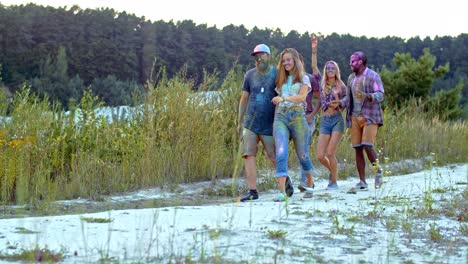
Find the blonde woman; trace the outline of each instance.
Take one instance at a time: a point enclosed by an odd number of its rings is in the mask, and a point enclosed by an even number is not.
[[[323,70],[322,81],[320,89],[321,105],[320,128],[317,146],[317,157],[320,163],[326,167],[329,171],[329,182],[326,188],[328,190],[333,190],[338,189],[337,181],[338,169],[336,156],[336,152],[344,132],[345,124],[342,112],[347,106],[348,101],[347,88],[341,79],[339,67],[337,63],[333,61],[326,62]]]
[[[308,186],[314,186],[312,174],[313,167],[309,155],[306,137],[309,130],[304,108],[304,104],[307,94],[311,88],[310,81],[304,70],[300,55],[294,48],[286,48],[281,52],[279,62],[277,66],[276,90],[278,95],[271,100],[276,106],[275,116],[273,126],[273,134],[275,142],[276,156],[276,174],[278,182],[278,188],[280,192],[275,201],[282,201],[286,200],[286,196],[291,196],[293,192],[288,191],[287,186],[292,186],[288,173],[288,160],[289,156],[288,149],[290,136],[294,143],[296,153],[303,170],[306,174]],[[311,187],[305,192],[312,192]]]
[[[320,94],[320,88],[321,76],[320,71],[317,65],[317,58],[318,40],[316,36],[312,34],[311,39],[311,47],[312,51],[311,58],[311,62],[312,74],[306,73],[308,75],[311,85],[311,91],[307,94],[306,101],[306,105],[305,109],[306,117],[309,127],[309,132],[307,135],[306,143],[309,147],[311,144],[313,134],[316,128],[316,118],[317,114],[320,110],[321,101]],[[298,188],[301,192],[306,192],[302,198],[310,198],[312,194],[305,191],[313,186],[307,186],[307,177],[304,171],[301,171],[301,179]],[[314,96],[317,100],[313,101]]]

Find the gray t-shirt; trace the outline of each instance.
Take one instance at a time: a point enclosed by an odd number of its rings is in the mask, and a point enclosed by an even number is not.
[[[278,94],[275,91],[275,81],[277,73],[276,67],[270,65],[270,69],[268,73],[264,74],[259,73],[256,68],[250,69],[245,75],[242,90],[250,93],[244,126],[246,128],[257,134],[271,136],[273,135],[273,126],[275,106],[270,100]]]

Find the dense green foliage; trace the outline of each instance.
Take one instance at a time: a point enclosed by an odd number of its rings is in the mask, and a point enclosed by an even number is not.
[[[430,54],[428,49],[424,49],[424,54],[417,60],[413,59],[409,53],[405,54],[395,53],[394,64],[398,67],[395,71],[391,71],[384,66],[381,71],[381,75],[385,88],[385,98],[384,105],[389,106],[393,109],[398,109],[402,107],[407,106],[410,101],[417,99],[420,101],[420,105],[424,106],[420,111],[436,115],[443,120],[448,120],[455,119],[461,116],[463,111],[460,105],[461,94],[463,83],[459,83],[455,88],[437,91],[434,97],[430,94],[435,80],[442,77],[449,72],[449,64],[442,65],[434,69],[436,58]]]
[[[307,59],[310,52],[309,32],[302,34],[295,31],[284,33],[277,29],[263,29],[255,28],[248,30],[243,26],[228,25],[220,29],[203,24],[197,25],[190,20],[178,22],[150,21],[132,14],[119,13],[111,9],[82,9],[77,6],[66,8],[43,7],[32,4],[17,6],[4,6],[0,4],[0,62],[3,66],[1,70],[4,85],[14,92],[21,88],[25,82],[31,85],[31,89],[42,97],[46,95],[66,107],[78,101],[88,87],[108,105],[129,104],[129,98],[144,91],[143,85],[149,80],[153,83],[158,83],[162,77],[156,73],[164,71],[168,77],[176,76],[183,68],[187,77],[193,80],[195,90],[202,83],[204,72],[226,75],[234,63],[245,69],[254,66],[249,54],[253,46],[259,43],[268,43],[276,56],[284,47],[296,47]],[[319,68],[326,61],[331,59],[338,62],[345,78],[350,72],[348,65],[350,53],[360,49],[367,53],[370,66],[377,70],[385,67],[392,72],[399,67],[402,75],[415,73],[405,70],[401,62],[409,56],[417,57],[439,69],[451,66],[445,75],[437,73],[428,80],[418,79],[420,75],[408,76],[413,81],[407,83],[395,82],[399,90],[404,90],[411,95],[428,94],[434,95],[438,90],[449,90],[461,84],[461,104],[465,106],[468,96],[468,52],[468,34],[462,34],[457,37],[441,37],[420,39],[416,37],[405,40],[398,37],[375,38],[357,37],[346,35],[331,34],[320,38],[318,58]],[[425,81],[422,90],[407,91]],[[306,59],[306,66],[310,69],[310,61]]]
[[[424,49],[424,55],[417,60],[413,59],[409,53],[404,54],[396,53],[395,55],[394,62],[398,69],[394,72],[390,71],[384,66],[381,72],[383,82],[385,83],[386,102],[394,106],[401,106],[409,99],[413,97],[427,99],[430,94],[434,80],[437,78],[443,77],[449,70],[448,64],[444,66],[439,66],[437,69],[433,70],[436,58],[430,54],[428,49]]]

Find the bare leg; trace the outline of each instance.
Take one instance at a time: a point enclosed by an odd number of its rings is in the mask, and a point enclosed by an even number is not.
[[[256,169],[256,156],[249,155],[245,157],[245,170],[247,181],[247,182],[249,189],[254,190],[256,189],[256,180],[257,176]]]
[[[285,193],[285,188],[286,176],[281,176],[283,177],[277,177],[278,187],[279,192],[281,193]]]
[[[365,161],[364,157],[363,148],[362,146],[358,147],[355,147],[356,161],[356,166],[358,171],[359,177],[361,181],[366,182],[365,179]]]
[[[338,174],[338,163],[336,158],[336,154],[337,148],[340,142],[343,133],[339,132],[332,132],[332,134],[327,147],[327,157],[329,164],[329,169],[332,175],[332,183],[336,183]]]
[[[312,173],[305,173],[307,182],[307,187],[312,188],[314,187],[314,182]]]
[[[366,153],[369,160],[372,164],[376,164],[377,158],[377,154],[375,150],[372,146],[364,146],[364,149]]]
[[[364,146],[364,150],[366,151],[367,156],[373,167],[373,168],[378,174],[381,173],[381,169],[379,164],[378,163],[377,153],[376,152],[374,148],[370,146]]]
[[[318,139],[317,148],[317,157],[320,163],[326,167],[329,171],[331,171],[330,164],[330,162],[326,154],[327,153],[327,149],[330,139],[330,135],[324,134],[320,134]]]

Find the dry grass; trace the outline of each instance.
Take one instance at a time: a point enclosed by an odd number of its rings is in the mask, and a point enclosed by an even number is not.
[[[80,197],[98,199],[103,195],[143,188],[228,177],[237,177],[241,174],[242,162],[238,151],[239,138],[236,132],[237,108],[240,96],[243,73],[235,67],[219,86],[219,76],[206,74],[201,91],[218,90],[218,99],[210,101],[193,90],[194,84],[182,74],[171,79],[163,78],[156,87],[149,90],[146,98],[137,100],[138,110],[130,120],[116,120],[110,124],[96,114],[94,110],[102,106],[98,99],[86,92],[79,105],[81,115],[74,111],[66,115],[45,99],[39,99],[26,89],[16,95],[12,103],[1,99],[0,116],[10,116],[10,121],[0,120],[0,196],[3,204],[30,204],[34,208],[40,208],[43,202]],[[431,117],[419,111],[416,105],[395,113],[387,109],[385,113],[385,125],[379,131],[376,145],[381,163],[434,156],[439,165],[450,163],[466,162],[468,155],[468,124],[464,121],[442,122],[436,117]],[[350,145],[350,137],[347,131],[338,149],[338,159],[344,168],[340,173],[348,175],[354,172],[354,152]],[[263,154],[258,156],[258,169],[270,168],[270,164]],[[311,147],[311,158],[315,161],[315,141]],[[291,157],[291,166],[297,165],[295,157]]]

